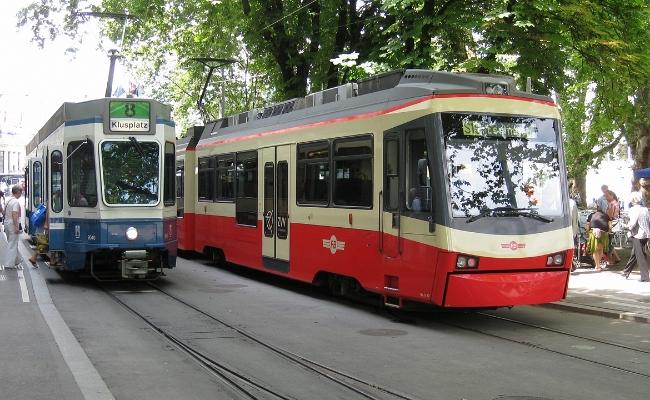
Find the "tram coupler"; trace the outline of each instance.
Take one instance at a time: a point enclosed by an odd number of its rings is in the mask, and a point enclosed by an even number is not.
[[[122,277],[125,278],[145,277],[148,272],[148,265],[147,250],[128,250],[123,252],[123,257],[121,261],[122,267]]]

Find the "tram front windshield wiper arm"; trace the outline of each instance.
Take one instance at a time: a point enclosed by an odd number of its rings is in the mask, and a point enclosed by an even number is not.
[[[483,211],[479,214],[471,217],[466,220],[466,223],[471,223],[486,216],[492,212],[492,211],[488,209]]]
[[[511,207],[497,207],[495,208],[487,208],[481,211],[481,213],[475,216],[469,218],[466,222],[470,223],[482,218],[490,215],[495,216],[495,213],[509,213],[519,211],[524,209],[515,208]]]
[[[531,210],[528,212],[521,212],[517,214],[519,215],[531,218],[550,223],[554,221],[554,219],[553,218],[541,215],[536,211],[535,210]]]
[[[134,136],[130,136],[129,139],[140,155],[144,157],[145,155],[144,151],[141,146],[140,144]]]

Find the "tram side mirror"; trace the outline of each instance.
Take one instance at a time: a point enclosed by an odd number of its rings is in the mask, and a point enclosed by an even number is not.
[[[417,169],[417,175],[418,183],[420,187],[427,187],[429,186],[429,182],[427,182],[427,176],[428,164],[427,159],[420,159],[418,160]]]

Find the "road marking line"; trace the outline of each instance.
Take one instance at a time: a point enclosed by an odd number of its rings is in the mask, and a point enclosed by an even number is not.
[[[24,275],[23,270],[17,270],[20,287],[21,289],[23,302],[30,302],[29,292],[28,291]]]

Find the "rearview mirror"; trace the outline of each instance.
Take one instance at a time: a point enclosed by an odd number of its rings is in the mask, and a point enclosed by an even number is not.
[[[429,186],[429,182],[427,180],[428,175],[427,170],[428,172],[428,164],[427,159],[420,159],[418,160],[417,169],[417,175],[418,183],[420,187],[427,187]]]

